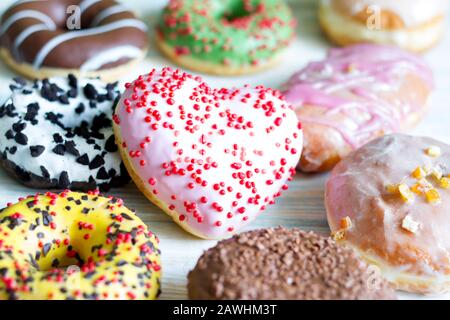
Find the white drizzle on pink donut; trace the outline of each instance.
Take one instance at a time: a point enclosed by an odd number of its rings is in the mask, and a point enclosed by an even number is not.
[[[128,84],[116,111],[115,121],[123,147],[133,168],[147,191],[168,207],[174,219],[192,233],[205,238],[222,238],[236,231],[252,220],[286,188],[285,181],[290,178],[299,159],[302,146],[302,130],[291,107],[282,99],[279,92],[260,86],[253,88],[247,86],[239,89],[212,89],[199,78],[166,67],[161,72],[153,71]]]
[[[327,110],[322,117],[310,117],[299,115],[300,121],[304,123],[314,123],[330,127],[339,132],[344,140],[353,148],[357,147],[366,142],[376,131],[391,132],[398,132],[401,128],[401,124],[410,113],[422,109],[423,105],[418,105],[399,97],[396,104],[386,100],[383,95],[394,92],[403,80],[404,76],[412,73],[421,78],[432,88],[433,82],[431,71],[422,59],[412,54],[393,47],[367,44],[329,50],[327,58],[319,62],[313,62],[292,77],[286,85],[285,95],[287,100],[295,106],[313,105],[321,107]],[[343,114],[350,120],[346,122],[337,122],[332,119],[335,114]]]

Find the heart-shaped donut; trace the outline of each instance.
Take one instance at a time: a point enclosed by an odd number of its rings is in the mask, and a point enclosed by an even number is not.
[[[175,222],[189,232],[201,238],[219,239],[229,236],[250,222],[287,187],[286,182],[294,173],[301,154],[303,139],[301,127],[292,108],[284,99],[278,91],[261,86],[253,87],[247,86],[237,89],[212,89],[199,77],[195,77],[181,71],[165,68],[160,71],[154,70],[131,83],[126,84],[126,89],[117,107],[114,117],[116,138],[128,171],[139,188],[149,199],[173,218]]]

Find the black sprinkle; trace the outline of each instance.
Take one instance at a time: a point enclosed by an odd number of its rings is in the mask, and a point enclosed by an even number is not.
[[[101,180],[105,180],[109,179],[109,177],[108,173],[104,167],[101,167],[97,173],[96,178]]]
[[[89,101],[89,106],[92,110],[93,109],[97,108],[97,103],[94,101]]]
[[[5,137],[9,140],[14,138],[14,136],[15,136],[13,131],[11,129],[9,130],[5,133]]]
[[[89,165],[89,158],[87,154],[85,154],[80,157],[76,159],[76,162],[81,164],[84,165]]]
[[[14,140],[15,138],[15,141],[19,144],[23,145],[27,145],[28,141],[28,137],[24,134],[20,132],[16,134]]]
[[[50,174],[47,169],[43,166],[40,166],[41,172],[43,177],[48,179],[50,178]]]
[[[57,268],[58,267],[60,263],[58,259],[56,257],[52,262],[52,266],[53,268]]]
[[[133,220],[133,218],[129,216],[129,215],[125,213],[121,213],[121,215],[124,219],[129,220]]]
[[[98,96],[98,93],[94,86],[90,84],[87,84],[84,88],[84,94],[88,99],[92,100],[96,100]]]
[[[43,256],[45,257],[47,255],[51,248],[51,243],[46,243],[45,245],[44,243],[43,250]]]
[[[68,171],[64,171],[62,172],[61,172],[58,183],[59,187],[63,188],[68,188],[68,187],[70,184],[69,176],[67,172]]]
[[[81,102],[75,110],[76,113],[79,114],[83,113],[85,110],[85,105],[82,103]]]
[[[55,146],[52,151],[57,154],[60,155],[64,156],[64,155],[66,151],[66,149],[65,145],[61,144],[59,144]]]
[[[66,152],[75,156],[78,157],[80,156],[80,154],[78,150],[74,141],[66,141],[65,144],[65,150]]]
[[[75,88],[70,89],[67,93],[67,96],[71,98],[73,98],[77,97],[78,93],[78,90]]]
[[[60,134],[56,133],[53,136],[54,142],[57,143],[62,143],[64,141],[62,136]]]
[[[13,124],[12,128],[15,132],[19,132],[23,131],[26,127],[26,123],[23,123],[19,121],[19,122]]]
[[[77,88],[78,86],[78,81],[76,77],[72,74],[69,74],[68,76],[68,80],[69,86],[71,86],[73,88]]]
[[[67,105],[69,104],[69,100],[67,95],[62,95],[58,97],[59,102],[62,104]]]
[[[103,158],[100,155],[96,155],[94,159],[89,163],[89,169],[96,169],[105,164],[105,162]]]
[[[41,97],[51,102],[57,101],[58,99],[58,95],[56,91],[52,90],[49,86],[44,84],[41,89]]]
[[[24,120],[29,121],[35,120],[35,118],[38,114],[38,112],[40,108],[38,104],[39,103],[32,103],[27,106],[27,110]]]
[[[34,146],[30,146],[30,152],[32,157],[38,157],[45,151],[45,147],[41,145],[38,145]]]
[[[109,152],[117,152],[118,148],[115,142],[115,138],[114,135],[111,135],[107,140],[105,144],[105,150]]]

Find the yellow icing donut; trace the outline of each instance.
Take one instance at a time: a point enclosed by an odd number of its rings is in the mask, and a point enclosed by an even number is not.
[[[66,191],[59,194],[49,193],[22,198],[18,203],[10,205],[0,212],[0,300],[7,299],[154,299],[160,294],[160,251],[158,247],[158,238],[150,232],[141,220],[130,210],[124,206],[121,199],[99,196],[97,192],[81,193]]]

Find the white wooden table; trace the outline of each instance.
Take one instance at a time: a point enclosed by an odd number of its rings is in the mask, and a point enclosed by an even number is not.
[[[109,193],[123,198],[128,206],[137,210],[138,214],[161,239],[162,258],[163,262],[162,299],[186,299],[186,275],[192,269],[203,250],[212,246],[216,242],[197,239],[183,231],[165,214],[146,200],[133,184],[124,188],[113,190]],[[329,45],[320,32],[316,17],[316,0],[295,0],[290,2],[298,20],[298,35],[286,54],[285,58],[279,66],[271,70],[251,76],[233,77],[218,77],[202,76],[213,86],[239,86],[245,84],[261,84],[276,88],[289,78],[292,73],[310,61],[322,59]],[[271,207],[252,224],[249,228],[258,228],[282,225],[288,227],[297,227],[307,230],[314,230],[324,234],[329,233],[323,202],[323,187],[327,174],[321,175],[298,175],[290,185],[290,189]],[[413,134],[431,136],[450,144],[450,31],[447,36],[439,46],[427,54],[426,58],[434,70],[437,87],[430,112]],[[34,193],[37,191],[22,186],[0,170],[0,208],[10,201],[14,201],[20,196]],[[167,1],[163,0],[127,0],[123,2],[138,11],[152,30],[161,9]],[[140,73],[146,73],[152,68],[158,68],[172,64],[168,61],[152,46],[147,58],[139,69],[124,77],[124,81],[131,80]],[[9,92],[8,85],[13,74],[0,62],[0,103],[7,99]],[[0,5],[0,13],[14,1],[10,0],[1,0]],[[424,298],[400,293],[400,298]],[[432,297],[441,299],[450,297],[448,295]],[[153,30],[149,36],[153,42]]]

